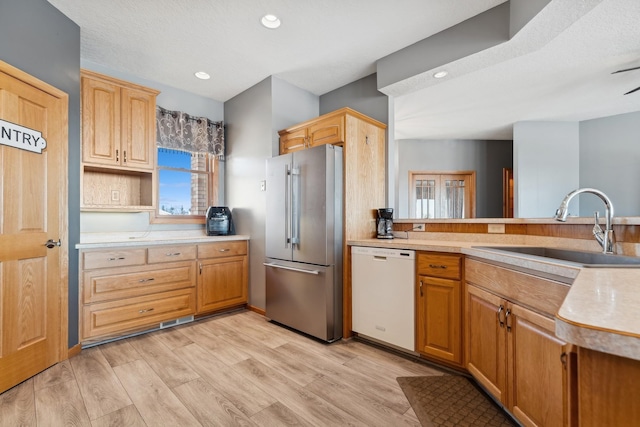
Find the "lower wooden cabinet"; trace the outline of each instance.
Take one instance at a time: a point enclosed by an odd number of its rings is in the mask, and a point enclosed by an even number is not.
[[[205,313],[235,306],[246,304],[248,299],[248,274],[247,241],[236,241],[232,242],[223,242],[198,246],[198,256],[199,270],[197,284],[198,293],[197,308],[197,314]]]
[[[578,364],[579,426],[584,427],[619,426],[640,426],[640,361],[583,348],[578,348]]]
[[[416,343],[417,351],[421,354],[462,368],[463,357],[462,334],[462,308],[461,274],[462,256],[455,254],[444,254],[425,252],[417,252],[416,322]]]
[[[555,325],[553,314],[536,312],[501,295],[489,291],[482,285],[495,286],[483,280],[490,275],[484,275],[480,269],[502,268],[471,261],[472,273],[467,272],[465,297],[466,364],[471,375],[525,426],[559,426],[576,425],[577,421],[573,413],[575,406],[575,383],[574,379],[576,354],[573,347],[555,336]],[[518,280],[507,283],[507,289],[524,298],[526,293],[517,290]],[[550,287],[559,285],[551,280],[547,282]],[[527,275],[507,270],[510,274]],[[525,282],[529,279],[522,276],[521,281]],[[539,277],[532,280],[544,280]]]
[[[152,328],[163,322],[197,314],[207,313],[246,304],[248,295],[248,242],[243,240],[199,244],[167,245],[81,250],[81,303],[80,340],[84,343],[98,342],[125,334]]]

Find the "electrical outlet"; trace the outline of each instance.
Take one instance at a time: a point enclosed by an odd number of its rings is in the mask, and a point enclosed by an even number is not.
[[[264,180],[260,182],[260,190],[261,192],[265,192],[266,190],[266,181]]]
[[[120,201],[120,192],[117,190],[111,190],[111,201],[117,202]]]
[[[412,224],[412,231],[425,231],[425,224],[423,223],[416,223]]]

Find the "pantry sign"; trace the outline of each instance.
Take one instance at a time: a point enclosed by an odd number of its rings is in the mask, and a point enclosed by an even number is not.
[[[0,119],[0,145],[4,145],[41,154],[46,147],[47,144],[45,139],[39,131],[25,127]]]

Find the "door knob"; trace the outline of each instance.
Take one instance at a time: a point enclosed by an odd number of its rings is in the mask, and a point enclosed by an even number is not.
[[[50,249],[55,247],[56,246],[61,246],[61,242],[60,238],[57,242],[52,239],[49,239],[45,244],[46,247]]]

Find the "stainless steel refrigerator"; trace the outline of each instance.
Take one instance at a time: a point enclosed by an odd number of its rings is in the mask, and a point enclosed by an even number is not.
[[[266,317],[276,322],[328,342],[342,338],[342,221],[343,177],[342,148],[330,144],[311,148],[267,159],[266,211]]]

